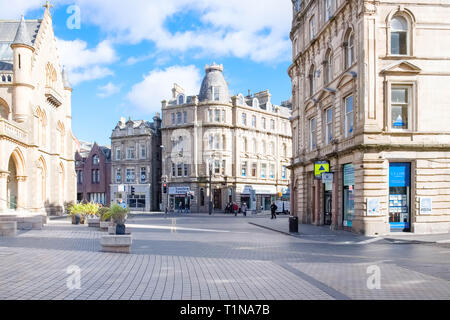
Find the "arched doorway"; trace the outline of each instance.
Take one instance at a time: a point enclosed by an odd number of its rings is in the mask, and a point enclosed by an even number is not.
[[[12,156],[10,156],[8,167],[9,175],[7,179],[7,203],[8,209],[16,210],[17,208],[18,193],[18,189],[17,168],[15,162]]]

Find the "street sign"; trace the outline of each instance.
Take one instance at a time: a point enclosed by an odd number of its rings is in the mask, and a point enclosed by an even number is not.
[[[332,173],[322,173],[322,181],[324,184],[328,183],[332,183],[333,182],[333,178],[334,174]]]
[[[317,161],[319,162],[315,162],[314,167],[315,178],[317,179],[321,179],[322,177],[322,173],[326,173],[330,172],[330,166],[328,161]]]

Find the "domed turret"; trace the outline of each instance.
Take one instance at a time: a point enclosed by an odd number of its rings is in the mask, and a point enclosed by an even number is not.
[[[205,70],[206,74],[203,80],[200,91],[199,96],[199,102],[210,101],[215,101],[223,103],[229,103],[231,99],[229,93],[228,86],[224,78],[223,73],[223,65],[216,65],[214,62],[212,66],[206,65]]]

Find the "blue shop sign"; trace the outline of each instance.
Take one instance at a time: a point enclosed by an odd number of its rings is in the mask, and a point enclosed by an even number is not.
[[[392,187],[406,187],[410,186],[410,163],[390,163],[389,172],[389,186]]]

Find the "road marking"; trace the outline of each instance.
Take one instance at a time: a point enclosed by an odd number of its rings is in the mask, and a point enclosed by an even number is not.
[[[366,240],[359,242],[356,243],[358,244],[367,244],[382,240],[384,239],[381,237],[377,237],[375,238],[374,238]]]

